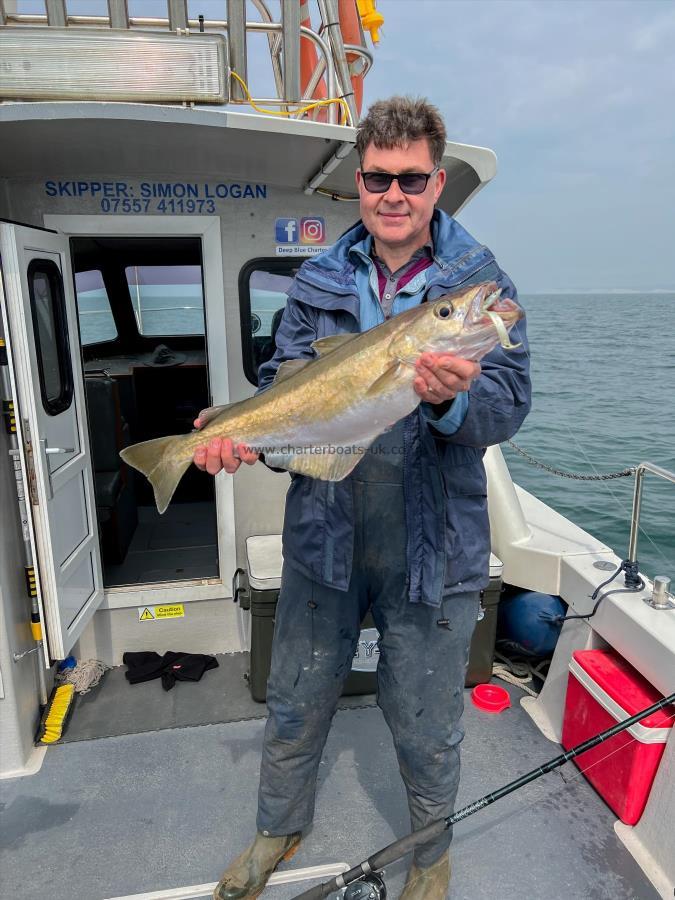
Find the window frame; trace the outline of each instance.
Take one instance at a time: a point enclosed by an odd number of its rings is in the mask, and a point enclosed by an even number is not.
[[[258,380],[253,368],[253,335],[251,329],[251,315],[250,278],[253,272],[262,270],[271,274],[288,275],[293,277],[302,264],[310,257],[306,256],[285,256],[281,257],[257,257],[248,261],[239,272],[238,283],[242,355],[244,373],[248,381],[257,387]]]
[[[62,272],[52,259],[34,258],[29,263],[26,274],[28,286],[35,348],[42,403],[45,412],[50,416],[56,416],[70,408],[74,393],[74,383],[63,279]],[[51,400],[47,397],[41,336],[35,299],[34,278],[37,273],[45,276],[49,284],[51,294],[59,375],[61,380],[61,391],[58,397]]]

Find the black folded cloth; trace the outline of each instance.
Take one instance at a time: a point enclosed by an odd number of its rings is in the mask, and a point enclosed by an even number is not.
[[[199,681],[203,675],[205,671],[218,667],[218,663],[214,656],[172,651],[168,651],[162,656],[153,651],[125,652],[122,660],[127,667],[126,678],[130,684],[134,684],[161,678],[163,688],[167,691],[172,689],[176,681]]]

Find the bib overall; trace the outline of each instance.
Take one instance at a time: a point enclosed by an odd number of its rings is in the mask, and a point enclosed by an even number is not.
[[[361,621],[370,608],[380,636],[377,675],[377,702],[393,735],[400,771],[406,788],[412,829],[416,831],[433,820],[452,813],[459,780],[459,749],[462,738],[463,690],[469,647],[479,608],[478,591],[445,597],[440,608],[409,602],[407,587],[402,422],[377,439],[350,476],[354,495],[355,541],[352,577],[347,592],[319,585],[284,563],[267,694],[268,712],[262,755],[257,824],[264,835],[284,835],[305,829],[313,819],[317,772],[330,724],[357,646]],[[415,851],[415,862],[422,867],[430,867],[449,845],[452,835],[449,831]]]

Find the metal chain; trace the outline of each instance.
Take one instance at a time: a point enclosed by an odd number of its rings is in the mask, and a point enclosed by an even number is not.
[[[569,472],[552,467],[537,460],[516,444],[511,439],[506,442],[531,464],[538,468],[558,476],[575,480],[586,481],[598,481],[609,480],[624,477],[629,477],[634,475],[637,467],[630,467],[621,471],[592,475]]]

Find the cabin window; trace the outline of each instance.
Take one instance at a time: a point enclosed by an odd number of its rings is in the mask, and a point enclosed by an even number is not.
[[[204,304],[201,265],[134,265],[126,267],[125,272],[132,305],[139,333],[150,336],[205,335]]]
[[[244,370],[248,380],[257,385],[259,367],[273,356],[275,349],[275,337],[287,299],[286,293],[292,282],[303,259],[256,259],[247,264],[241,272],[239,282]]]
[[[76,273],[75,280],[81,343],[84,346],[117,339],[118,334],[107,293],[100,269]]]
[[[62,276],[58,267],[52,260],[34,259],[29,265],[27,275],[42,401],[45,411],[50,415],[57,415],[70,407],[73,394],[73,383]]]

